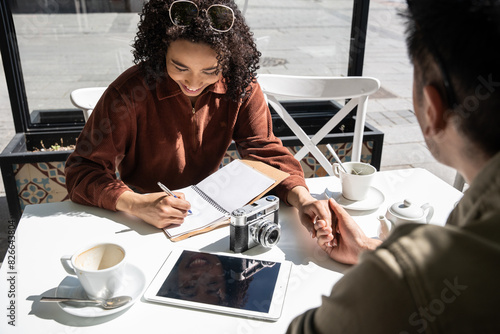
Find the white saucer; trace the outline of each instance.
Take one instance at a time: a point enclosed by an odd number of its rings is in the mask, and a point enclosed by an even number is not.
[[[85,317],[100,317],[110,315],[121,311],[133,305],[143,294],[146,284],[146,279],[144,274],[137,266],[128,263],[125,269],[125,275],[122,286],[114,293],[114,296],[126,295],[132,297],[132,300],[128,303],[118,308],[114,309],[106,310],[98,306],[83,304],[84,306],[69,302],[58,302],[58,304],[63,311],[76,316]],[[81,298],[85,299],[88,298],[79,281],[76,276],[67,276],[59,285],[56,289],[55,296],[60,297]]]
[[[374,187],[370,187],[367,195],[364,200],[356,201],[349,200],[342,196],[342,194],[340,191],[336,192],[331,190],[327,188],[325,190],[325,195],[329,198],[333,198],[340,205],[346,209],[360,211],[372,210],[376,209],[385,201],[385,197],[381,191]]]

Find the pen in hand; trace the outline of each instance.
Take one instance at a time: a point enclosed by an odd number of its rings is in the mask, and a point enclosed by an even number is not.
[[[168,195],[173,196],[175,198],[179,198],[163,184],[161,182],[157,182],[157,183],[162,190]],[[192,214],[192,211],[190,210],[187,211],[189,212],[187,213]]]

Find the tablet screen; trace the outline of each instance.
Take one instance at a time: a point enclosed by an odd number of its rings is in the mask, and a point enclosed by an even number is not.
[[[156,294],[156,296],[180,300],[266,313],[269,312],[281,263],[254,259],[228,256],[184,250],[180,255]]]

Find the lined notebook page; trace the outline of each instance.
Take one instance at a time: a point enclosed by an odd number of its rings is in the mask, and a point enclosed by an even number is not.
[[[191,187],[180,189],[175,191],[184,193],[186,200],[190,202],[192,214],[186,217],[183,224],[168,227],[164,229],[168,236],[172,237],[183,234],[190,231],[198,229],[225,218],[228,216],[218,210],[206,201]]]
[[[229,213],[236,209],[245,205],[273,184],[275,180],[238,160],[232,162],[200,182],[196,186],[216,202]]]
[[[269,187],[274,184],[275,180],[249,166],[238,160],[234,160],[196,185],[207,196],[221,207],[226,210],[225,214],[214,207],[206,200],[192,187],[187,187],[175,191],[184,193],[186,200],[190,202],[192,214],[186,217],[183,224],[166,228],[165,232],[171,237],[180,235],[193,230],[199,229],[221,220],[227,218],[232,211],[245,205],[258,195],[265,191]]]

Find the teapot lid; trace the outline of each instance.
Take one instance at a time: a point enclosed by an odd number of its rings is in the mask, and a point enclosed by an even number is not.
[[[417,219],[423,216],[423,211],[420,207],[413,205],[412,205],[411,201],[407,199],[406,199],[402,202],[394,203],[390,208],[393,213],[399,216],[412,219]]]

